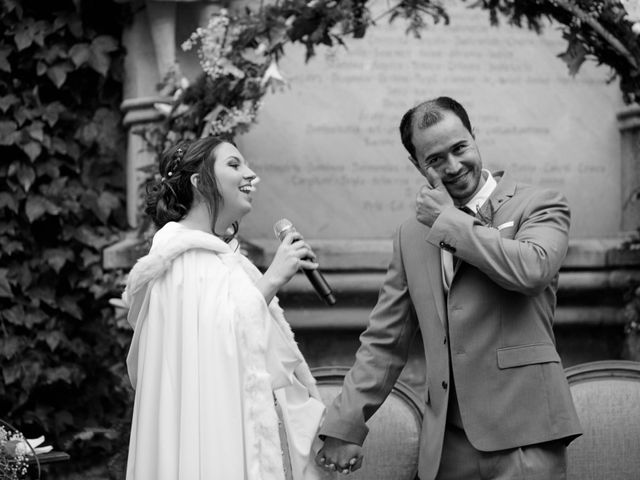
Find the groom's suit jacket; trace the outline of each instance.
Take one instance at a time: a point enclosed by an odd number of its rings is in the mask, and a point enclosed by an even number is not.
[[[412,339],[420,328],[426,359],[426,406],[421,437],[419,471],[420,480],[431,480],[436,476],[442,449],[451,377],[454,379],[459,408],[465,432],[474,447],[482,451],[494,451],[560,439],[570,440],[581,434],[581,430],[552,332],[559,269],[567,251],[570,214],[566,200],[558,192],[517,183],[498,171],[498,185],[475,219],[453,207],[444,210],[430,229],[413,218],[401,225],[395,236],[393,254],[383,286],[358,350],[355,363],[346,377],[342,391],[329,410],[320,434],[362,444],[368,431],[365,423],[389,394],[406,361]],[[449,250],[458,260],[447,298],[443,286],[440,249]]]

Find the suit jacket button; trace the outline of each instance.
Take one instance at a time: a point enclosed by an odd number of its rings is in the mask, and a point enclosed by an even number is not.
[[[448,386],[447,382],[446,381],[442,381],[442,385],[443,389],[445,389],[446,390]]]

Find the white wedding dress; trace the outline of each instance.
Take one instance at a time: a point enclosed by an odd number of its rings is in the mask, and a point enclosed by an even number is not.
[[[285,426],[293,480],[319,479],[323,475],[313,463],[314,450],[318,449],[316,432],[324,411],[312,376],[295,342],[276,299],[268,305],[253,283],[262,274],[237,249],[237,244],[228,244],[213,235],[189,229],[171,221],[156,233],[150,253],[138,261],[130,273],[123,299],[130,307],[128,321],[135,329],[127,361],[130,379],[136,390],[126,480],[285,480],[274,394],[278,400]]]

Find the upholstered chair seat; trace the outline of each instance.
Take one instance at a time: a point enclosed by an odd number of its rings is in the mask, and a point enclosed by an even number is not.
[[[583,429],[584,435],[573,441],[568,448],[568,480],[640,480],[640,363],[627,361],[599,361],[582,364],[567,368],[566,372],[572,394]]]

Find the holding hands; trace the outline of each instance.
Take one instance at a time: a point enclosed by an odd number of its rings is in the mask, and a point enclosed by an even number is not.
[[[416,200],[416,217],[419,222],[429,227],[431,227],[442,211],[446,208],[454,205],[453,200],[443,183],[440,176],[433,167],[429,167],[425,173],[429,184],[423,186],[419,191]]]
[[[332,437],[327,436],[322,447],[315,458],[316,464],[330,471],[337,471],[343,474],[347,474],[358,469],[362,466],[363,457],[362,452],[362,446]]]

